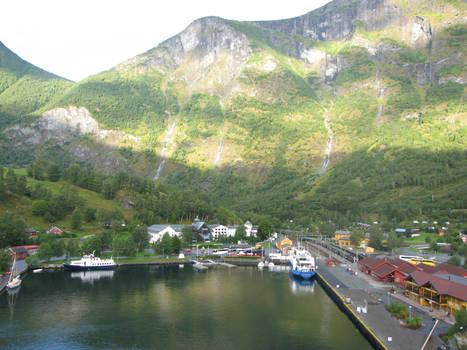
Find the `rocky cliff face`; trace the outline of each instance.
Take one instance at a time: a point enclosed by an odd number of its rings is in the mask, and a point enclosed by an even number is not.
[[[219,85],[230,86],[239,75],[251,51],[250,43],[246,35],[235,30],[219,17],[207,17],[195,21],[181,33],[167,40],[148,52],[124,63],[116,67],[117,70],[134,69],[143,72],[152,69],[159,70],[162,74],[171,74],[171,81],[185,86],[189,93],[193,91],[202,91],[213,92]]]
[[[385,0],[364,0],[360,1],[346,0],[335,0],[318,9],[301,16],[289,19],[273,21],[262,21],[252,22],[260,26],[275,30],[288,35],[298,35],[316,41],[339,40],[348,40],[353,36],[356,26],[355,20],[359,20],[366,26],[367,30],[379,30],[392,23],[400,23],[404,19],[401,9]]]

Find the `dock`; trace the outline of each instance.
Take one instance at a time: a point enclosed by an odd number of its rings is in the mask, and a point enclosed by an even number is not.
[[[425,341],[435,322],[434,318],[419,308],[412,307],[412,316],[418,315],[422,316],[422,327],[416,330],[403,327],[398,319],[394,317],[385,309],[385,305],[397,301],[404,301],[404,297],[394,295],[389,292],[389,286],[385,289],[381,283],[374,281],[368,276],[358,271],[357,264],[353,264],[343,259],[337,259],[338,265],[334,267],[326,266],[326,253],[319,247],[308,247],[312,254],[318,256],[317,261],[318,268],[317,273],[317,280],[339,307],[349,318],[368,340],[375,349],[407,350],[420,349]],[[443,343],[439,335],[445,333],[451,325],[440,320],[435,332],[424,348],[435,350]]]

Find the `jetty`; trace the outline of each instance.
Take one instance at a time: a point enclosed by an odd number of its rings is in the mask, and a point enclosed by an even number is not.
[[[434,333],[426,344],[425,349],[437,349],[443,343],[439,335],[445,333],[451,325],[434,317],[413,305],[412,310],[412,315],[420,315],[422,319],[422,326],[417,331],[402,326],[399,320],[394,317],[386,310],[385,305],[398,301],[406,302],[403,297],[399,297],[390,292],[389,287],[373,280],[368,276],[358,270],[356,263],[351,263],[342,257],[325,250],[322,246],[315,246],[309,243],[304,244],[312,254],[318,256],[317,260],[318,268],[316,277],[319,283],[337,305],[349,318],[368,340],[375,349],[407,350],[420,349],[425,342],[435,322],[439,322]],[[326,261],[330,255],[338,262],[336,266],[327,266]]]

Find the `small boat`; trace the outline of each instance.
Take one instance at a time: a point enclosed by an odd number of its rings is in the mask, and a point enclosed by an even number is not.
[[[260,261],[257,266],[259,267],[257,268],[261,268],[259,269],[264,268],[265,264],[263,261]]]
[[[289,254],[290,258],[290,266],[293,276],[301,278],[305,280],[308,280],[315,276],[316,272],[315,271],[316,267],[315,260],[307,250],[299,248],[293,248]]]
[[[41,268],[37,269],[35,269],[34,268],[33,273],[39,273],[43,271],[43,269]]]
[[[63,265],[66,270],[74,271],[91,270],[111,270],[116,269],[117,265],[112,258],[108,259],[100,259],[99,257],[95,257],[94,253],[89,255],[85,255],[79,260],[75,260],[68,263],[64,263]]]
[[[10,249],[11,253],[12,251],[14,255],[14,259],[11,271],[9,278],[9,280],[7,283],[6,288],[8,289],[12,289],[17,288],[21,285],[22,281],[19,275],[15,276],[16,272],[16,253],[12,250]]]
[[[268,268],[272,268],[276,265],[271,261],[267,264]]]

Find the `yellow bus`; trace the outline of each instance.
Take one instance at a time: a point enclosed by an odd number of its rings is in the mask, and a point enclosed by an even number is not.
[[[401,255],[400,254],[399,259],[410,262],[411,263],[415,265],[417,265],[421,263],[423,263],[430,266],[435,266],[436,262],[434,259],[426,258],[418,256]]]

